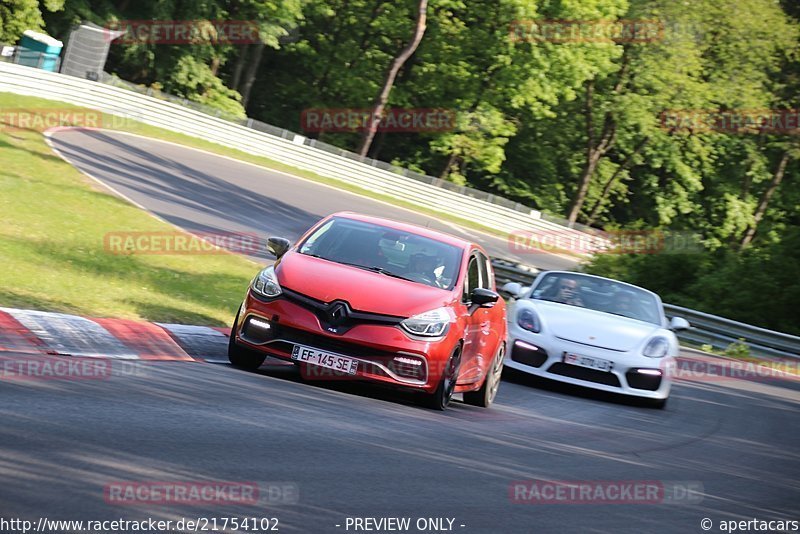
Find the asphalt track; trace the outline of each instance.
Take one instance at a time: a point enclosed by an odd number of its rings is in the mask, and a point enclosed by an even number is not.
[[[574,258],[538,252],[520,255],[511,250],[508,240],[494,237],[395,206],[263,168],[176,145],[111,131],[65,130],[51,136],[52,143],[62,156],[79,168],[165,220],[192,232],[225,232],[251,234],[262,236],[276,235],[295,240],[319,219],[336,211],[353,211],[402,220],[439,229],[481,243],[493,257],[515,259],[542,269],[570,269],[578,263]],[[259,258],[268,259],[267,254],[255,254]],[[475,220],[480,222],[480,213],[475,213]]]
[[[247,373],[219,363],[158,361],[141,364],[140,372],[98,380],[0,381],[0,478],[0,517],[88,520],[277,517],[281,532],[346,532],[347,517],[410,517],[414,533],[417,518],[452,518],[454,531],[467,533],[566,532],[700,532],[703,518],[714,521],[710,532],[720,532],[720,520],[800,520],[799,382],[795,380],[698,377],[676,383],[666,410],[655,410],[608,395],[545,383],[515,374],[506,375],[495,405],[487,411],[456,402],[444,414],[422,409],[408,396],[353,383],[302,383],[291,369],[279,368]],[[284,176],[236,168],[233,163],[158,143],[99,133],[83,134],[72,132],[55,135],[54,144],[71,161],[168,220],[189,228],[251,230],[294,236],[323,213],[348,208],[392,215],[390,208],[365,204],[306,182],[289,182]],[[168,505],[141,502],[123,505],[104,499],[104,487],[122,481],[246,481],[290,484],[300,492],[296,503]],[[510,491],[516,481],[681,482],[702,490],[683,503],[603,504],[512,502]],[[262,193],[252,193],[243,172],[252,172],[265,181]]]

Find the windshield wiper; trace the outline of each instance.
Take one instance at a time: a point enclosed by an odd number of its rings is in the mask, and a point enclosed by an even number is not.
[[[408,281],[417,282],[417,281],[379,266],[366,266],[358,263],[339,261],[328,258],[315,254],[311,254],[305,253],[305,255],[333,261],[340,264],[354,267],[365,270]]]
[[[366,266],[359,266],[362,268],[369,271],[376,272],[388,276],[408,281],[417,282],[412,279],[378,266],[364,267]]]

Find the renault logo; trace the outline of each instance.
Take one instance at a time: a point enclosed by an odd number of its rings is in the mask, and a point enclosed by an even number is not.
[[[338,326],[344,323],[348,318],[349,314],[347,305],[341,302],[337,302],[330,307],[327,311],[326,316],[327,314],[328,323],[332,326]]]

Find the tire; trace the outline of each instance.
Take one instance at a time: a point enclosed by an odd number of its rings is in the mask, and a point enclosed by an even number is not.
[[[235,332],[239,317],[238,311],[232,327],[228,348],[228,358],[231,364],[238,368],[248,370],[256,370],[261,366],[266,358],[266,356],[255,351],[238,346],[235,341]]]
[[[501,344],[495,356],[484,380],[479,390],[471,392],[466,392],[463,394],[464,402],[470,405],[487,408],[492,404],[498,391],[503,370],[503,365],[505,353],[505,345]]]
[[[429,408],[439,411],[445,410],[451,402],[459,372],[461,363],[461,346],[459,345],[450,356],[444,375],[434,393],[428,395],[425,400],[425,405]]]
[[[668,396],[667,398],[661,399],[651,399],[648,404],[652,408],[657,409],[661,409],[663,410],[666,406],[668,400]]]

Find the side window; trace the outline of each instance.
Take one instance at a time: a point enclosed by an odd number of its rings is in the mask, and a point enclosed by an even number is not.
[[[478,265],[480,274],[480,283],[479,287],[487,289],[493,289],[493,284],[492,273],[489,261],[486,256],[479,252],[476,252],[476,257],[478,261]]]
[[[471,292],[477,287],[480,287],[480,273],[479,262],[475,256],[470,256],[464,287],[463,301],[467,303],[470,299]]]

